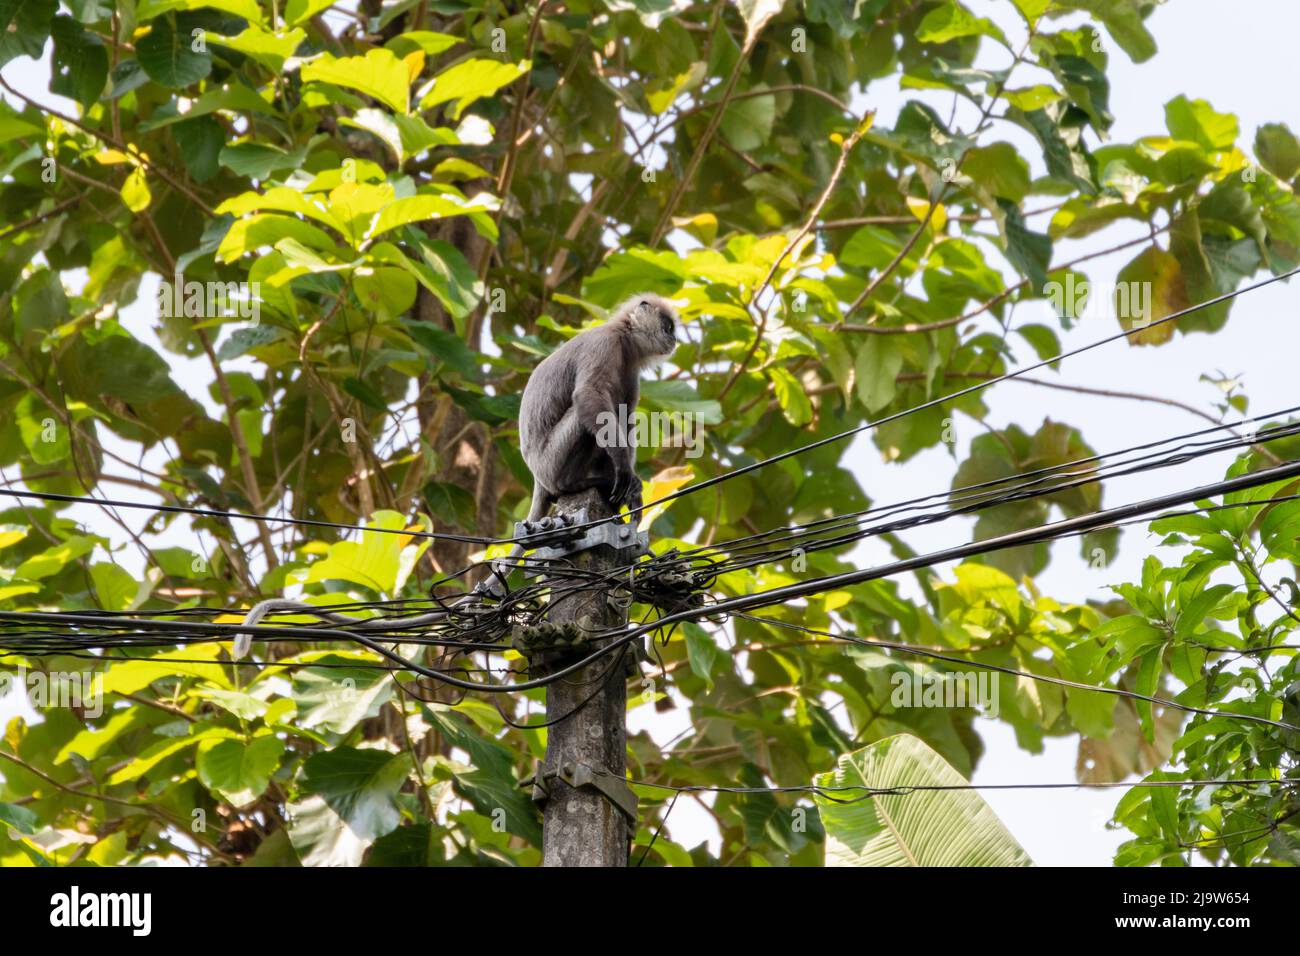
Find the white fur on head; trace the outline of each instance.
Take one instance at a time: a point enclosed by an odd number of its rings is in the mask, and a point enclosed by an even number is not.
[[[647,292],[632,296],[623,302],[615,312],[615,319],[625,321],[636,337],[642,353],[642,368],[651,368],[660,365],[673,354],[677,346],[682,325],[676,309],[672,302],[656,294]]]

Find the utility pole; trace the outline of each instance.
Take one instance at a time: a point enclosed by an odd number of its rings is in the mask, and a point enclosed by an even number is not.
[[[636,799],[626,782],[626,699],[627,661],[634,651],[616,651],[547,686],[547,721],[559,721],[549,727],[546,756],[534,788],[534,798],[543,802],[543,866],[622,867],[628,864],[629,844],[635,833]],[[567,632],[580,643],[557,655],[554,651],[545,654],[544,672],[589,655],[604,643],[585,639],[586,633],[620,628],[627,624],[627,611],[609,602],[607,589],[599,585],[576,592],[552,595],[546,624]],[[634,518],[588,528],[581,538],[560,548],[540,550],[533,555],[561,555],[573,567],[598,572],[625,564],[645,547],[646,535],[637,535]],[[573,525],[611,517],[613,513],[601,495],[595,490],[558,499],[558,521]],[[563,587],[570,583],[568,578],[552,578],[554,586]],[[533,655],[535,665],[543,655]]]

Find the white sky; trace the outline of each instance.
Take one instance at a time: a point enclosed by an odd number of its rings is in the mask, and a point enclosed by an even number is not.
[[[1300,132],[1290,48],[1300,26],[1300,7],[1292,0],[1251,0],[1227,10],[1214,0],[1181,0],[1158,9],[1147,23],[1161,49],[1151,61],[1136,66],[1106,37],[1110,61],[1112,140],[1118,142],[1165,133],[1163,105],[1178,94],[1209,100],[1216,109],[1238,115],[1242,146],[1248,153],[1258,125],[1283,121]],[[1141,349],[1115,344],[1066,362],[1059,373],[1039,372],[1075,385],[1161,394],[1211,411],[1218,391],[1198,377],[1221,372],[1240,377],[1255,415],[1295,404],[1293,372],[1298,337],[1292,328],[1296,290],[1278,283],[1238,300],[1224,333],[1177,338],[1164,347]],[[985,798],[1037,863],[1044,865],[1107,865],[1126,834],[1103,827],[1123,791],[991,791]],[[1016,422],[1032,433],[1046,417],[1075,425],[1099,452],[1113,450],[1201,427],[1203,421],[1174,408],[1005,383],[985,393],[994,427]],[[1020,751],[1007,724],[979,722],[988,750],[974,777],[976,783],[1073,781],[1077,738],[1049,739],[1041,755]],[[1045,593],[1074,602],[1107,596],[1106,584],[1134,579],[1152,544],[1137,527],[1126,532],[1117,562],[1105,570],[1090,569],[1078,556],[1075,543],[1060,544],[1039,583]],[[908,498],[920,489],[941,490],[948,486],[955,464],[946,451],[932,449],[905,465],[884,467],[871,442],[859,437],[847,458],[875,503]],[[1221,478],[1227,459],[1220,455],[1175,469],[1108,483],[1105,501],[1109,506]],[[927,99],[946,117],[952,98],[899,89],[893,78],[873,84],[853,105],[878,109],[877,125],[888,127],[907,98]],[[8,83],[67,112],[74,109],[66,100],[45,94],[49,57],[39,65],[23,57],[2,68]],[[673,839],[689,847],[712,830],[708,816],[690,800],[679,800],[670,823]],[[1052,261],[1060,262],[1143,234],[1135,223],[1107,229],[1100,237],[1057,243]],[[943,548],[969,532],[955,521],[909,531],[907,541],[920,552]],[[655,739],[664,740],[683,728],[683,709],[658,717],[644,707],[629,716],[632,732],[652,724]],[[975,13],[995,17],[1017,46],[1023,35],[1005,0],[966,0]],[[1060,335],[1066,350],[1112,333],[1115,320],[1099,318]],[[1116,271],[1139,251],[1138,247],[1086,264],[1085,270],[1094,283],[1113,282]],[[1013,142],[1038,175],[1043,169],[1038,147],[1005,123],[987,135]],[[1016,310],[1013,325],[1036,321],[1057,325],[1047,305],[1036,303]],[[207,381],[202,363],[187,375],[188,362],[164,352],[179,382]],[[133,331],[144,336],[153,316],[139,303],[122,318]],[[981,427],[959,416],[957,460]],[[28,708],[12,697],[0,701],[0,722]],[[889,560],[884,549],[865,545],[856,552],[862,562]],[[164,543],[196,547],[179,524]],[[88,509],[77,516],[106,525],[98,511]],[[1031,85],[1031,72],[1026,71],[1011,86]],[[1021,344],[1017,354],[1022,362],[1032,361],[1032,354]],[[192,389],[193,397],[207,404],[208,396]],[[1042,230],[1045,217],[1030,224]]]

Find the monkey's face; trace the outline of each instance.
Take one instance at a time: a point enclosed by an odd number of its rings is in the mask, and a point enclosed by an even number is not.
[[[672,355],[676,350],[681,322],[673,305],[661,297],[647,293],[633,298],[631,305],[630,318],[647,356],[653,360],[661,361]]]

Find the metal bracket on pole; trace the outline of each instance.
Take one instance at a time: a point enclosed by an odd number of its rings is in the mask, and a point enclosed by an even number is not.
[[[582,535],[574,526],[587,523],[587,514],[585,508],[571,514],[561,514],[545,517],[533,522],[527,520],[516,522],[515,529],[515,539],[528,539],[520,542],[527,548],[537,548],[553,545],[563,546]]]
[[[571,514],[545,518],[535,523],[516,522],[515,537],[529,539],[524,545],[534,549],[525,568],[525,575],[532,576],[545,573],[545,568],[538,563],[564,558],[603,544],[618,552],[620,558],[628,560],[650,552],[648,532],[638,532],[630,519],[621,523],[605,522],[589,527],[581,528],[588,523],[587,511],[583,509]]]
[[[539,760],[533,777],[521,781],[520,786],[532,785],[532,801],[543,805],[551,794],[547,782],[558,778],[573,788],[593,787],[627,817],[634,832],[638,821],[638,798],[625,780],[601,768],[594,767],[586,762],[567,762],[556,772],[545,772]]]

